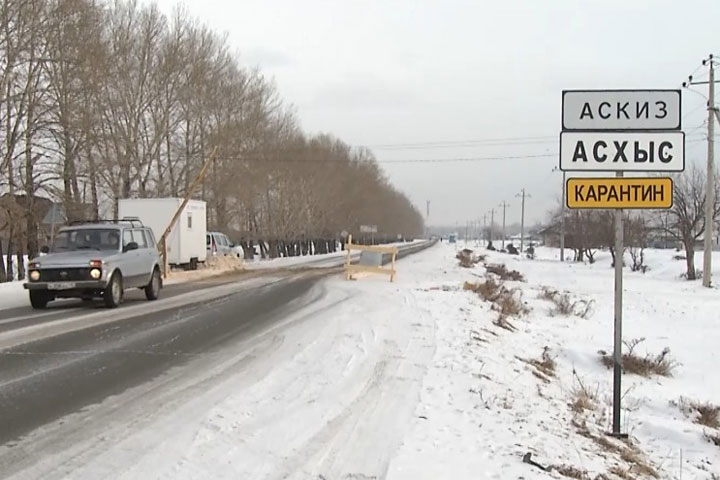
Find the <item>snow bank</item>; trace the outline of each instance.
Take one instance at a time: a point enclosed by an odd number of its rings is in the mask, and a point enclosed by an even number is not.
[[[21,282],[11,282],[7,283],[0,283],[0,318],[2,318],[2,310],[24,306],[29,304],[27,294],[24,289]]]

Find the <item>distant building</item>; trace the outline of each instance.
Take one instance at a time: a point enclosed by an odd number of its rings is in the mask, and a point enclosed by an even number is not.
[[[720,251],[720,233],[717,229],[714,233],[714,238],[712,244],[712,251]],[[695,242],[695,251],[702,251],[704,248],[704,235],[701,235]]]
[[[539,236],[540,241],[544,246],[553,247],[560,247],[560,228],[554,225],[550,225],[541,229],[537,233],[538,238]]]

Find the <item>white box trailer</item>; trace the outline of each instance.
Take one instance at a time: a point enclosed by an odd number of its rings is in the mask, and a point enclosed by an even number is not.
[[[206,247],[206,202],[197,200],[190,200],[184,209],[170,233],[167,239],[167,247],[168,263],[172,266],[179,266],[192,269],[196,268],[198,263],[202,263],[206,261],[207,252]],[[118,204],[118,218],[131,217],[136,217],[153,230],[156,240],[159,241],[164,231],[183,202],[181,198],[155,198],[151,199],[119,199]]]

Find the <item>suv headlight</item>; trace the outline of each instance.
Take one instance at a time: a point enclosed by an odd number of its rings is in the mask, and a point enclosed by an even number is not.
[[[96,280],[100,278],[102,274],[101,270],[97,268],[94,268],[90,270],[90,274],[91,278]]]
[[[40,279],[40,272],[37,270],[33,270],[29,272],[29,277],[31,281],[39,281]]]

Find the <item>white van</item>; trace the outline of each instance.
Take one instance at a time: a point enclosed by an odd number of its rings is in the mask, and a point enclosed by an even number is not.
[[[208,232],[206,235],[206,244],[207,256],[234,256],[242,260],[244,256],[243,248],[239,245],[236,245],[224,234],[220,232]]]

